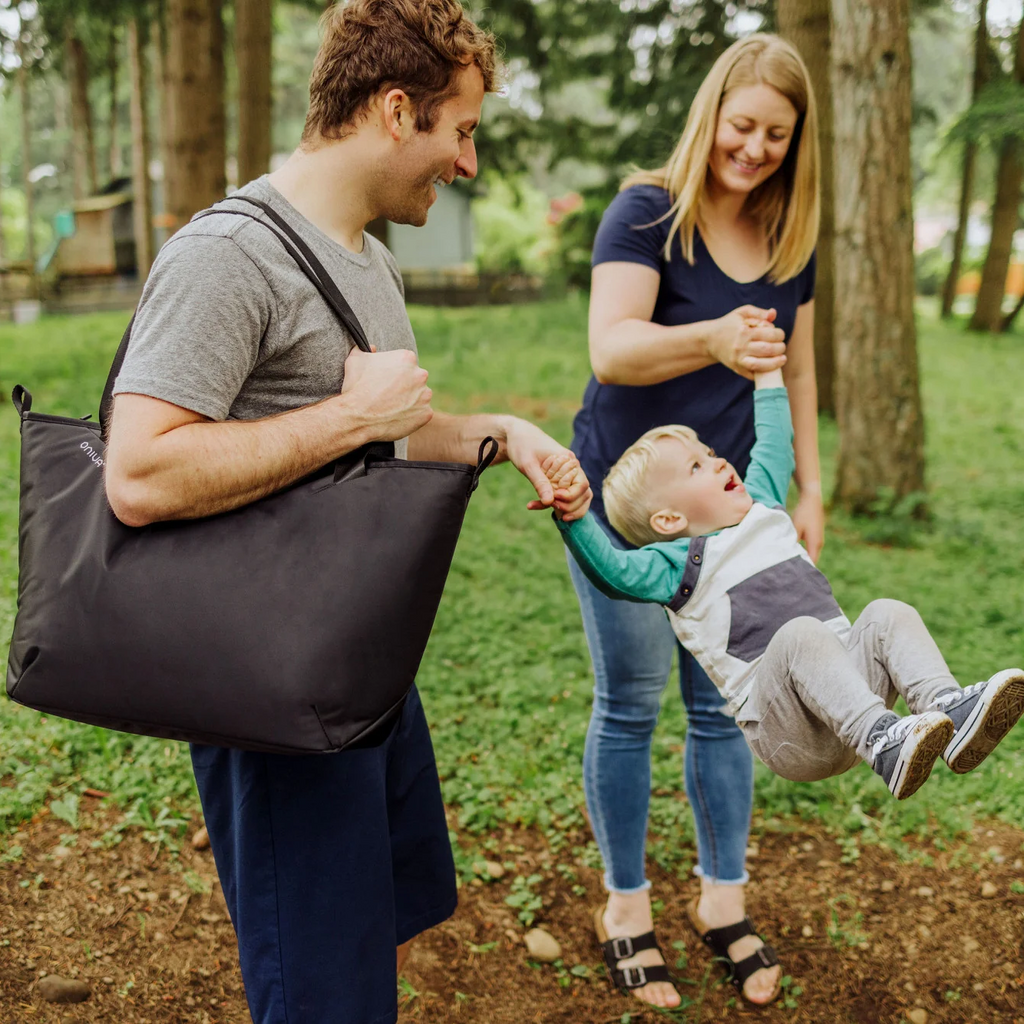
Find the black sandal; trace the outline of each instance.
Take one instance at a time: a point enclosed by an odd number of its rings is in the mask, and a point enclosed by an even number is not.
[[[618,962],[632,957],[641,950],[654,949],[665,959],[653,931],[634,937],[608,937],[603,921],[604,907],[595,909],[594,918],[595,929],[602,950],[609,977],[614,985],[627,993],[653,982],[672,982],[666,963],[648,966],[637,965],[623,969],[619,968]]]
[[[744,983],[757,971],[780,965],[775,949],[766,943],[749,956],[737,962],[733,961],[728,954],[729,946],[741,938],[750,935],[760,937],[749,917],[731,925],[713,929],[706,929],[697,914],[697,900],[693,899],[687,906],[687,915],[692,927],[717,958],[723,960],[729,972],[729,979],[742,996]],[[781,984],[777,983],[775,990],[765,1004],[753,1005],[766,1005],[776,999],[781,991]]]

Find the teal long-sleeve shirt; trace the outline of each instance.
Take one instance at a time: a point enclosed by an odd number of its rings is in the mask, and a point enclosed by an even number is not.
[[[624,550],[615,546],[591,513],[571,522],[557,521],[563,540],[587,577],[601,592],[612,598],[667,605],[677,592],[685,570],[690,537],[655,543],[636,550]],[[744,485],[754,501],[773,506],[784,505],[794,467],[793,430],[786,388],[765,388],[754,392],[755,441]]]

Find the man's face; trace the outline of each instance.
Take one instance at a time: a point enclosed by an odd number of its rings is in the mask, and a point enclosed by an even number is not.
[[[457,93],[437,109],[434,127],[429,131],[418,131],[412,126],[382,167],[380,187],[382,215],[393,222],[421,226],[426,223],[428,212],[437,197],[437,190],[451,183],[456,177],[473,178],[478,173],[473,134],[479,122],[484,92],[483,75],[475,64],[458,72],[456,77]]]

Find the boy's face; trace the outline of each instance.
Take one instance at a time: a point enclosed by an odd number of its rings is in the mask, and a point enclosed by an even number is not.
[[[734,467],[701,443],[663,437],[656,442],[659,457],[648,472],[652,528],[668,539],[677,535],[699,536],[738,524],[754,504]]]

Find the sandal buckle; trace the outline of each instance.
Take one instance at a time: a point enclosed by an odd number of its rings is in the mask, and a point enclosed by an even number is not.
[[[626,988],[636,988],[641,987],[647,984],[646,974],[643,966],[634,966],[623,969],[623,974]]]
[[[618,937],[611,940],[613,954],[616,960],[628,959],[634,955],[634,950],[632,938],[628,937]]]
[[[765,968],[767,968],[778,965],[779,962],[776,956],[772,955],[767,946],[762,946],[757,949],[755,954],[761,962]]]

